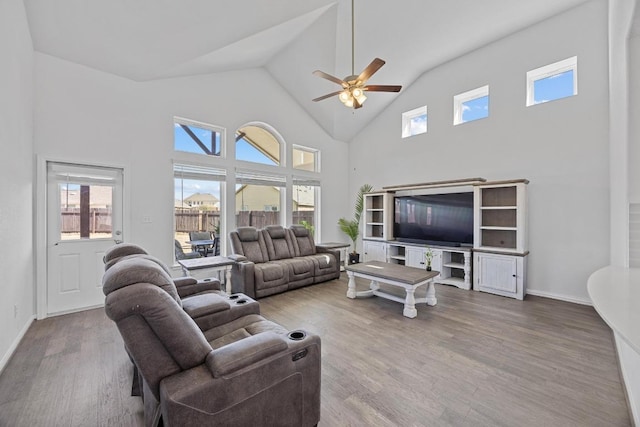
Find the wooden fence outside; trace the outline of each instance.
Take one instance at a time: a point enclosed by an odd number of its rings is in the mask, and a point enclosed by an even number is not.
[[[203,231],[214,231],[220,222],[220,211],[213,212],[176,212],[175,216],[176,218],[176,232]],[[262,228],[268,225],[281,224],[281,211],[241,211],[236,214],[236,227],[251,226],[257,228]],[[314,224],[314,211],[301,211],[293,213],[293,224],[299,224],[302,220],[306,221],[313,226]]]
[[[112,213],[111,209],[105,208],[91,208],[89,212],[89,229],[90,233],[112,233]],[[61,211],[61,233],[80,233],[80,213],[79,209],[70,209]]]
[[[220,211],[181,212],[175,211],[175,232],[203,231],[215,231],[220,223]],[[236,226],[250,226],[258,228],[281,223],[280,211],[242,211],[236,214]],[[112,214],[110,209],[98,208],[92,208],[89,215],[90,219],[90,224],[89,228],[91,233],[112,232]],[[80,211],[74,209],[61,212],[61,228],[63,233],[69,233],[80,232]],[[293,223],[298,224],[306,220],[310,225],[314,226],[314,211],[300,211],[293,213]]]

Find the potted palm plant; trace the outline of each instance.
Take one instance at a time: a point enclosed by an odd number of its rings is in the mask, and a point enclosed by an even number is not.
[[[360,220],[364,206],[364,194],[372,191],[373,187],[369,184],[365,184],[360,187],[357,195],[354,212],[354,217],[351,221],[344,218],[338,219],[338,224],[342,232],[343,232],[353,241],[353,250],[349,255],[349,264],[359,263],[359,254],[356,245],[359,234]]]

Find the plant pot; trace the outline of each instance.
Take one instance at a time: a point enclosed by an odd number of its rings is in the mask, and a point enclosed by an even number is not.
[[[429,264],[426,268],[426,271],[432,271],[432,268]]]
[[[349,264],[355,264],[359,263],[360,255],[359,253],[349,253]]]

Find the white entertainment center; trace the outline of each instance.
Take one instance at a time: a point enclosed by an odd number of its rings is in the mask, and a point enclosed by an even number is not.
[[[433,280],[437,283],[456,286],[462,289],[483,291],[522,300],[526,294],[527,226],[526,207],[526,190],[528,181],[524,179],[488,182],[482,178],[467,179],[388,187],[364,195],[363,236],[363,262],[378,261],[393,263],[424,269],[427,250],[432,252],[432,268],[441,273]],[[394,237],[395,198],[402,195],[448,193],[473,191],[473,244],[454,246],[397,241]]]

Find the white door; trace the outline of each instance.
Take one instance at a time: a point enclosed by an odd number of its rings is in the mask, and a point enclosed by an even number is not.
[[[102,276],[104,271],[103,256],[106,250],[117,242],[122,241],[123,173],[121,169],[48,162],[47,168],[47,314],[70,312],[103,305],[104,301],[101,285]]]

